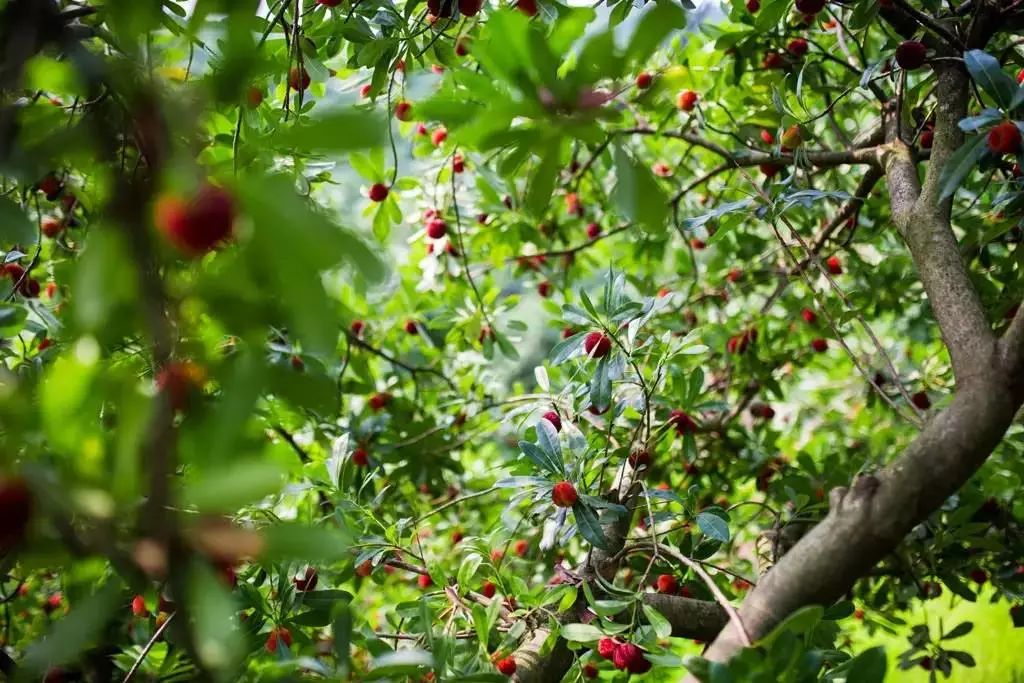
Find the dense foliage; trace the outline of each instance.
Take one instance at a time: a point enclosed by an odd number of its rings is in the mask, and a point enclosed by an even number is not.
[[[679,680],[684,670],[710,681],[876,681],[897,668],[960,674],[977,663],[955,641],[973,625],[909,623],[906,609],[922,601],[996,600],[1007,610],[996,631],[1024,624],[1023,433],[1013,426],[980,470],[967,469],[937,511],[921,503],[900,546],[879,548],[881,562],[807,604],[786,604],[736,656],[700,658],[754,586],[842,499],[835,488],[874,480],[951,402],[961,344],[934,302],[949,290],[902,224],[950,210],[959,253],[991,330],[1004,331],[1024,294],[1020,271],[1024,51],[1013,33],[1024,17],[1016,2],[735,0],[699,26],[688,0],[577,7],[541,0],[502,6],[471,0],[278,0],[258,11],[256,1],[0,0],[0,256],[0,635],[2,671],[47,680],[584,680]],[[894,169],[902,159],[927,176],[931,203],[908,215]],[[905,650],[861,649],[852,633],[906,633]],[[959,105],[970,115],[946,131],[942,111]],[[964,76],[963,97],[944,81]]]

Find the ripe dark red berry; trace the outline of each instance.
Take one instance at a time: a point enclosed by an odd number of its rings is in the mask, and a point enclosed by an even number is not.
[[[4,554],[24,539],[32,514],[34,506],[31,492],[24,480],[20,478],[0,478],[0,554]]]
[[[814,351],[820,353],[827,351],[828,347],[828,343],[826,339],[821,338],[817,338],[811,341],[811,346]]]
[[[425,574],[419,574],[417,579],[417,583],[420,588],[424,589],[428,588],[433,585],[432,579],[429,575]]]
[[[278,626],[271,630],[265,643],[265,647],[268,652],[276,653],[280,643],[286,647],[290,647],[292,643],[292,637],[290,632],[286,627]]]
[[[637,645],[630,643],[625,643],[618,646],[615,651],[613,657],[613,664],[617,669],[629,671],[631,673],[640,674],[649,671],[652,665],[644,656],[643,652]]]
[[[489,598],[493,598],[496,593],[496,585],[490,581],[486,581],[481,588],[481,592],[485,597]]]
[[[774,69],[781,69],[784,65],[784,61],[781,55],[777,52],[772,51],[766,54],[762,61],[762,67],[769,70]]]
[[[911,395],[911,400],[916,407],[922,410],[928,410],[932,406],[928,394],[924,390]]]
[[[537,287],[537,291],[539,295],[543,298],[547,298],[550,294],[551,290],[551,282],[545,280],[538,283]]]
[[[289,70],[288,81],[289,86],[292,90],[301,91],[305,91],[310,85],[311,81],[310,76],[307,71],[303,68],[301,70],[297,67],[293,67]]]
[[[357,319],[351,323],[350,327],[351,333],[357,337],[361,336],[365,328],[365,323],[361,320]]]
[[[676,577],[670,574],[662,574],[657,577],[655,586],[657,591],[664,594],[674,594],[678,589],[678,581]]]
[[[532,17],[537,14],[537,7],[536,0],[518,0],[515,6],[521,12],[527,16]]]
[[[766,177],[770,179],[777,175],[780,171],[782,167],[778,165],[773,163],[768,162],[759,165],[759,169]]]
[[[581,672],[585,679],[592,679],[596,678],[599,674],[599,670],[593,663],[588,663],[582,666]]]
[[[694,420],[684,411],[679,408],[670,412],[669,423],[673,425],[678,435],[692,434],[697,431],[697,426]]]
[[[434,146],[439,146],[443,144],[446,140],[448,135],[446,128],[442,127],[433,131],[431,135],[431,140]]]
[[[376,412],[381,410],[389,404],[392,398],[391,394],[387,392],[378,392],[371,396],[368,402],[371,409]]]
[[[989,131],[987,141],[989,148],[995,153],[1000,155],[1007,154],[1015,154],[1021,150],[1022,140],[1022,135],[1020,130],[1015,123],[1009,121],[1005,121],[996,125]]]
[[[390,191],[387,185],[380,183],[374,183],[369,189],[368,196],[371,201],[378,202],[384,201],[388,196]]]
[[[412,320],[408,320],[404,325],[404,329],[407,334],[412,335],[419,335],[419,329],[416,321]]]
[[[653,76],[648,72],[641,72],[636,76],[635,83],[637,88],[641,89],[645,89],[649,88],[652,84],[653,80]]]
[[[813,324],[817,322],[817,317],[816,313],[812,310],[808,308],[804,308],[801,312],[801,315],[805,322],[809,324]]]
[[[758,12],[760,8],[760,4],[759,0],[747,0],[745,7],[749,13],[754,14]]]
[[[47,199],[51,201],[55,200],[60,194],[63,188],[61,181],[53,174],[49,174],[37,183],[37,187],[39,191],[43,192]]]
[[[677,106],[679,110],[687,112],[691,111],[694,109],[699,98],[697,93],[691,90],[687,90],[680,92],[677,98]]]
[[[980,585],[985,584],[988,580],[988,573],[983,569],[979,568],[975,568],[970,572],[969,576],[971,580]]]
[[[590,222],[586,227],[586,233],[589,239],[596,239],[601,233],[601,226],[595,222]]]
[[[638,469],[649,466],[651,462],[651,457],[650,452],[645,449],[634,451],[627,458],[629,465],[634,469]]]
[[[427,222],[426,229],[427,236],[433,239],[440,239],[445,236],[447,229],[446,223],[442,219],[436,218],[432,218]]]
[[[585,353],[594,358],[600,358],[606,356],[609,352],[612,344],[611,339],[601,332],[597,331],[592,331],[585,336],[583,346]]]
[[[766,144],[774,144],[775,140],[774,134],[770,131],[766,129],[762,129],[760,132],[760,137],[762,141]]]
[[[369,461],[368,453],[365,449],[358,447],[353,450],[351,457],[352,464],[358,467],[364,467],[368,465]]]
[[[926,60],[926,47],[922,42],[911,40],[905,40],[896,48],[895,55],[895,60],[900,67],[907,70],[914,70],[923,66]]]
[[[409,121],[412,117],[412,104],[406,101],[400,101],[395,105],[394,115],[397,120],[404,122]]]
[[[181,251],[191,256],[197,256],[207,253],[229,239],[232,233],[235,215],[234,201],[231,195],[221,188],[206,183],[189,201],[175,194],[161,194],[154,207],[154,223],[165,238]]]
[[[498,661],[496,665],[498,670],[504,675],[511,676],[515,674],[517,669],[517,663],[513,656],[508,656]]]
[[[304,592],[314,591],[318,582],[318,575],[317,570],[313,567],[307,567],[302,573],[292,578],[297,591]]]
[[[803,57],[808,52],[809,46],[807,40],[800,38],[795,38],[789,42],[786,48],[790,54],[796,57]]]
[[[463,156],[460,154],[454,154],[452,162],[452,169],[454,173],[459,174],[463,173],[465,169],[465,162]]]
[[[458,5],[460,14],[467,17],[474,17],[480,10],[482,8],[483,0],[459,0]]]
[[[932,147],[934,136],[934,131],[930,126],[922,131],[919,137],[919,144],[922,149],[929,149]]]
[[[556,431],[560,432],[562,427],[560,417],[556,411],[548,411],[542,415],[542,419],[546,420],[554,427]]]
[[[44,236],[51,239],[55,238],[63,231],[64,226],[61,220],[53,217],[46,217],[41,222],[41,230]]]
[[[131,602],[131,610],[133,615],[137,617],[146,617],[149,613],[145,603],[144,597],[140,595],[136,595]]]
[[[933,662],[930,656],[925,656],[920,660],[919,665],[922,669],[927,671],[931,671],[933,667]]]
[[[827,269],[831,275],[840,275],[843,273],[843,269],[841,260],[838,256],[834,255],[827,258],[825,263]]]
[[[555,506],[568,508],[573,506],[578,501],[578,495],[576,490],[572,483],[567,481],[561,481],[554,485],[552,492],[552,501]]]
[[[601,657],[605,659],[612,659],[617,648],[618,648],[618,644],[614,639],[608,638],[601,638],[598,643],[598,652]]]
[[[796,0],[795,5],[796,9],[802,14],[814,15],[821,11],[827,3],[827,0]]]

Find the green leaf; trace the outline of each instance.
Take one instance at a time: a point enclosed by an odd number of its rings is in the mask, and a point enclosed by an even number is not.
[[[622,215],[631,221],[638,223],[652,233],[661,233],[665,231],[668,212],[668,198],[646,165],[641,164],[626,151],[623,146],[616,144],[614,151],[616,174],[616,182],[613,192],[613,199]]]
[[[787,617],[771,632],[757,643],[769,648],[778,637],[784,633],[791,633],[799,635],[809,633],[821,620],[825,609],[819,605],[811,605],[797,610]]]
[[[589,542],[596,547],[604,550],[608,549],[607,541],[595,510],[579,500],[577,503],[573,505],[573,510],[578,528],[582,536]]]
[[[334,655],[343,674],[350,669],[350,645],[352,630],[352,615],[349,601],[338,601],[332,611],[332,628]]]
[[[671,625],[667,618],[656,609],[650,605],[644,604],[643,609],[645,615],[649,623],[653,628],[658,638],[667,638],[671,635],[672,629]]]
[[[264,144],[271,148],[290,148],[301,150],[342,151],[375,147],[384,143],[388,123],[382,114],[372,110],[349,108],[331,111],[275,131],[265,139]]]
[[[15,244],[26,246],[35,243],[38,233],[32,222],[16,204],[6,197],[0,197],[0,246],[11,246]]]
[[[723,543],[728,542],[730,535],[728,524],[722,517],[707,511],[702,511],[695,517],[699,528],[705,535],[712,539]]]
[[[1010,76],[1004,72],[996,58],[981,50],[973,49],[964,53],[964,62],[973,80],[1004,109],[1009,110],[1011,107],[1018,90],[1018,86]]]
[[[231,462],[227,467],[213,468],[202,472],[197,480],[191,481],[183,488],[184,500],[202,512],[233,512],[242,506],[259,501],[267,496],[280,491],[286,483],[286,472],[278,463],[262,459]]]
[[[524,455],[542,470],[552,474],[561,475],[562,469],[554,458],[538,446],[528,441],[520,441],[519,446]]]
[[[857,31],[867,27],[871,24],[877,15],[879,10],[879,3],[875,0],[860,0],[856,5],[850,17],[849,26],[852,31]]]
[[[0,337],[11,337],[20,332],[27,317],[28,313],[24,307],[18,304],[4,302],[0,304]]]
[[[590,624],[574,623],[562,625],[560,631],[562,637],[569,641],[583,643],[588,643],[596,641],[604,637],[603,631],[596,626]]]
[[[602,411],[610,404],[611,398],[611,389],[612,383],[609,374],[609,360],[610,356],[605,356],[600,359],[590,382],[590,396],[591,402],[597,409]]]
[[[948,650],[944,652],[948,657],[958,662],[965,667],[975,667],[976,663],[972,655],[964,651],[952,650]]]
[[[974,625],[971,621],[966,621],[961,623],[946,634],[942,636],[942,640],[951,640],[965,635],[969,633],[973,630]]]
[[[434,667],[434,659],[430,653],[422,650],[410,649],[397,650],[379,656],[374,659],[369,672],[362,675],[362,680],[376,680],[416,675],[421,674]]]
[[[50,667],[71,663],[87,648],[98,643],[108,622],[119,608],[121,600],[120,581],[112,578],[97,590],[72,607],[69,613],[54,624],[47,635],[30,644],[20,665],[24,671],[38,674]]]
[[[584,332],[576,334],[569,338],[561,341],[552,348],[550,355],[552,365],[559,365],[563,363],[567,360],[580,353],[587,333]]]
[[[887,668],[885,651],[883,646],[877,646],[864,651],[851,660],[846,670],[846,683],[880,683],[884,680]]]
[[[940,200],[951,197],[961,185],[966,177],[973,171],[977,163],[987,150],[985,135],[978,135],[970,138],[948,159],[940,177],[939,184],[941,189]]]
[[[560,144],[551,144],[542,154],[541,160],[536,169],[530,181],[525,200],[525,207],[528,212],[538,218],[542,217],[549,207],[557,176],[561,166],[560,157]]]
[[[766,0],[762,5],[755,18],[754,25],[758,32],[762,33],[774,28],[785,14],[791,8],[791,3],[787,0]]]
[[[457,578],[458,584],[463,590],[467,589],[471,585],[471,581],[482,562],[482,557],[477,553],[472,553],[463,559],[458,569]]]
[[[189,612],[193,620],[197,651],[204,665],[212,669],[223,671],[233,669],[242,661],[245,651],[245,637],[238,625],[237,614],[240,607],[224,584],[205,563],[195,562],[192,567],[188,588]]]
[[[632,64],[645,64],[648,59],[673,31],[685,29],[686,23],[686,14],[679,5],[671,2],[659,3],[653,8],[643,14],[637,23],[636,28],[626,52],[626,59]]]
[[[547,420],[542,419],[537,422],[536,430],[538,437],[538,445],[545,453],[557,466],[559,472],[564,472],[564,465],[560,442],[558,437],[558,433],[554,426]]]
[[[350,539],[337,530],[326,526],[311,527],[293,523],[279,523],[263,529],[265,547],[262,556],[268,560],[301,560],[307,562],[330,562],[349,557]]]

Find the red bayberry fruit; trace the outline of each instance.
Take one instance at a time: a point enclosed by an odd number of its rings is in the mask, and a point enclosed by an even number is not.
[[[695,238],[691,238],[690,243],[691,247],[696,250],[702,250],[706,247],[706,243],[702,240],[698,238],[694,237]]]
[[[356,567],[355,572],[358,576],[365,578],[371,575],[373,570],[373,566],[371,560],[366,560],[360,564]]]
[[[307,567],[302,573],[293,577],[293,583],[297,591],[304,592],[314,591],[318,582],[318,575],[317,570],[313,567]]]
[[[988,580],[988,573],[983,569],[979,568],[975,568],[970,572],[969,576],[971,580],[980,585],[985,584]]]
[[[789,42],[786,48],[787,52],[796,57],[803,57],[808,52],[809,46],[807,40],[800,38],[795,38]]]
[[[802,14],[807,14],[814,15],[821,11],[827,3],[827,0],[796,0],[795,5],[796,9]]]
[[[668,422],[673,425],[678,435],[692,434],[697,431],[697,426],[694,420],[684,411],[680,409],[671,411]]]
[[[463,156],[460,154],[454,154],[452,162],[452,169],[454,173],[459,174],[463,173],[465,169],[465,164]]]
[[[826,267],[830,274],[835,275],[840,275],[843,273],[843,269],[841,260],[838,256],[834,255],[827,258],[825,263]]]
[[[45,613],[49,615],[61,607],[63,603],[63,598],[62,593],[58,591],[49,595],[44,602],[42,606]]]
[[[772,132],[766,129],[762,129],[760,132],[760,137],[762,141],[766,144],[774,144],[775,138]]]
[[[822,338],[817,338],[811,341],[811,346],[814,351],[820,353],[827,351],[828,347],[828,343],[826,339]]]
[[[662,162],[656,162],[652,167],[652,172],[656,175],[660,177],[668,177],[672,176],[673,172],[672,168],[668,165]]]
[[[446,224],[442,219],[434,218],[428,221],[426,228],[427,236],[433,239],[440,239],[445,236],[447,228]]]
[[[293,369],[297,371],[304,371],[304,361],[300,355],[294,354],[290,357],[290,362]]]
[[[304,91],[309,87],[311,80],[307,71],[303,67],[301,70],[297,67],[293,67],[289,70],[288,81],[289,87],[293,90],[300,91]]]
[[[1015,123],[1009,121],[1005,121],[996,125],[989,131],[987,141],[989,147],[995,154],[1015,154],[1021,150],[1022,136],[1021,131]]]
[[[52,346],[52,340],[47,337],[41,340],[38,345],[38,351],[41,352]]]
[[[932,146],[934,138],[934,131],[930,126],[922,131],[919,137],[919,144],[922,149],[930,149]]]
[[[638,674],[648,672],[652,665],[644,656],[642,650],[634,644],[630,643],[624,643],[617,647],[613,656],[613,663],[616,668]]]
[[[166,394],[172,410],[179,412],[186,410],[195,392],[201,388],[206,379],[205,372],[202,367],[190,361],[171,361],[160,370],[155,379],[156,388],[162,393]]]
[[[556,411],[548,411],[542,415],[542,419],[546,420],[554,427],[556,431],[560,432],[562,427],[560,417]]]
[[[57,237],[61,233],[64,228],[62,221],[53,217],[46,217],[41,222],[41,230],[44,236],[52,239]]]
[[[772,69],[781,69],[784,65],[784,61],[781,55],[777,52],[772,51],[766,54],[762,61],[763,68],[771,70]]]
[[[575,330],[571,327],[564,327],[561,333],[561,337],[563,340],[571,337],[575,335]]]
[[[911,395],[911,400],[916,407],[922,410],[928,410],[932,406],[928,394],[924,390]]]
[[[653,76],[648,72],[641,72],[636,76],[635,83],[637,88],[641,89],[645,89],[649,88],[652,84],[653,80]]]
[[[519,557],[524,557],[527,553],[529,549],[529,545],[527,541],[521,539],[514,542],[512,546],[512,550],[515,555]]]
[[[406,101],[401,101],[396,104],[394,111],[394,115],[397,120],[404,122],[409,121],[412,117],[412,104]]]
[[[578,501],[578,495],[576,490],[572,483],[567,481],[561,481],[554,485],[552,492],[552,501],[555,506],[567,508],[572,506]]]
[[[368,197],[372,202],[383,202],[388,196],[390,191],[388,186],[382,183],[375,183],[369,188]]]
[[[682,111],[688,112],[694,109],[699,98],[698,94],[690,89],[680,92],[677,98],[677,108]]]
[[[550,282],[545,280],[538,283],[537,287],[537,291],[539,295],[543,298],[547,298],[550,294],[551,286]]]
[[[416,321],[412,320],[408,320],[404,325],[404,329],[407,334],[412,335],[419,335],[419,329]]]
[[[601,233],[601,226],[595,222],[590,222],[586,227],[586,233],[589,239],[596,239]]]
[[[743,274],[742,270],[738,268],[731,268],[728,272],[726,277],[729,282],[735,283],[741,279]]]
[[[233,199],[226,190],[206,183],[188,202],[177,195],[163,194],[156,202],[154,208],[154,224],[167,240],[180,250],[191,256],[197,256],[209,252],[230,238],[234,223],[235,211]]]
[[[459,0],[458,5],[460,14],[467,17],[472,17],[479,13],[480,9],[482,8],[483,0]]]
[[[441,127],[433,131],[431,135],[431,140],[434,146],[439,146],[443,144],[446,140],[448,135],[447,128]]]
[[[353,464],[358,467],[364,467],[368,465],[369,461],[369,456],[367,451],[361,447],[356,447],[351,454],[351,460]]]
[[[610,351],[612,342],[610,338],[598,331],[592,331],[585,336],[583,346],[585,353],[594,358],[600,358],[606,356]]]
[[[674,594],[678,589],[678,581],[676,577],[670,574],[662,574],[657,577],[656,582],[656,589],[659,593],[668,594]]]
[[[261,88],[254,86],[250,86],[246,92],[246,102],[249,108],[255,109],[260,106],[264,98],[263,92]]]
[[[372,91],[372,84],[363,84],[359,90],[359,94],[361,98],[368,98]]]
[[[265,644],[265,649],[269,652],[276,653],[280,643],[286,647],[290,647],[292,643],[292,637],[290,631],[286,628],[282,626],[278,626],[271,630]]]
[[[389,404],[392,398],[391,394],[387,392],[378,392],[370,397],[368,403],[371,409],[376,412],[381,410]]]
[[[433,585],[432,578],[427,574],[419,574],[417,580],[417,584],[419,588],[424,589],[428,588]]]
[[[898,45],[895,52],[895,60],[900,67],[907,70],[914,70],[923,66],[926,60],[926,47],[922,42],[911,40],[906,40]]]
[[[350,324],[350,329],[353,335],[357,337],[361,336],[365,328],[365,323],[361,320],[356,319]]]
[[[592,679],[596,678],[599,674],[599,670],[593,663],[588,663],[583,666],[581,671],[583,676],[588,679]]]
[[[517,663],[513,656],[508,656],[498,661],[496,665],[498,670],[504,675],[509,676],[514,675],[517,669]]]
[[[518,0],[515,6],[521,12],[527,16],[532,17],[537,14],[537,7],[536,0]]]
[[[47,199],[51,201],[55,200],[60,194],[63,188],[61,181],[53,174],[49,174],[37,183],[37,189],[45,194]]]
[[[750,408],[750,413],[756,417],[764,419],[772,419],[775,415],[775,410],[768,405],[763,403],[754,403]]]
[[[481,592],[485,597],[489,598],[493,598],[496,593],[496,585],[490,581],[486,581],[481,588]]]
[[[137,617],[146,617],[149,613],[142,595],[136,595],[131,602],[131,610],[133,615]]]
[[[642,449],[630,453],[627,459],[630,466],[634,469],[638,469],[649,466],[651,462],[651,455],[646,449]]]
[[[768,162],[759,165],[759,169],[766,177],[770,179],[777,175],[780,171],[782,167],[778,165],[773,163]]]
[[[598,643],[598,652],[601,657],[609,660],[613,658],[615,652],[619,646],[614,639],[608,638],[601,638]]]
[[[344,0],[317,0],[317,4],[329,7],[336,7],[340,5]]]
[[[747,0],[746,4],[746,8],[749,13],[754,14],[758,12],[760,8],[760,4],[759,0]]]
[[[812,310],[808,308],[804,308],[801,312],[801,316],[808,324],[812,324],[816,323],[817,317],[816,313]]]

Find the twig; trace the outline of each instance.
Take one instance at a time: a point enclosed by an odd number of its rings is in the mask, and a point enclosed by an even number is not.
[[[127,683],[133,676],[149,653],[156,642],[160,639],[177,612],[172,612],[167,617],[163,623],[159,625],[151,638],[146,644],[125,676],[122,683]]]

